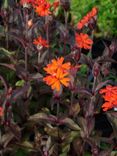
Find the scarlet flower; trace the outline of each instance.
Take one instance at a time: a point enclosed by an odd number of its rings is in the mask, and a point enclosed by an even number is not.
[[[100,90],[99,93],[102,94],[105,101],[105,102],[102,106],[103,110],[106,111],[109,109],[114,108],[112,107],[117,107],[117,86],[113,86],[109,85],[107,86],[106,87],[106,88]]]
[[[51,63],[47,65],[48,66],[43,69],[50,75],[48,75],[44,78],[43,79],[44,83],[45,81],[47,85],[51,86],[52,89],[57,91],[61,91],[60,90],[62,86],[63,85],[67,87],[69,84],[70,80],[69,75],[69,71],[68,71],[70,68],[71,64],[69,62],[67,63],[63,63],[64,59],[63,57],[59,58],[57,60],[53,59]]]
[[[82,18],[84,19],[82,19],[78,22],[77,27],[78,29],[82,29],[84,26],[88,24],[93,17],[97,15],[98,11],[99,10],[95,7],[93,8],[92,9],[88,14],[87,12],[87,15]]]
[[[76,32],[75,36],[76,44],[79,48],[90,49],[91,49],[91,47],[93,43],[93,42],[89,37],[87,34],[82,34],[84,33],[77,34]]]
[[[36,6],[35,7],[35,12],[40,16],[46,16],[51,14],[50,9],[51,6],[50,3],[49,3],[45,1],[44,2]]]
[[[4,111],[2,107],[0,105],[0,117],[2,117],[4,113]]]
[[[48,48],[49,46],[48,42],[40,36],[36,39],[34,39],[33,44],[37,45]]]

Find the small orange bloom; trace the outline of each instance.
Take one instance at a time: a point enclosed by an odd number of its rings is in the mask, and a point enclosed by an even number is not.
[[[0,117],[2,117],[4,113],[4,111],[2,107],[0,105]]]
[[[33,44],[43,46],[41,47],[45,47],[48,48],[49,46],[47,41],[40,36],[36,39],[34,39]]]
[[[48,66],[43,69],[50,75],[48,75],[43,79],[44,83],[45,81],[47,85],[51,86],[52,89],[57,91],[61,91],[60,90],[62,86],[63,85],[67,87],[69,84],[70,80],[69,75],[69,71],[68,71],[70,68],[71,64],[68,62],[69,63],[64,63],[63,65],[64,58],[63,57],[59,58],[57,60],[53,59],[51,63],[47,65]]]
[[[76,32],[75,36],[76,44],[79,48],[90,49],[91,49],[91,47],[93,43],[93,42],[89,37],[87,34],[82,34],[84,33],[77,34]]]
[[[63,64],[64,58],[63,57],[59,58],[57,60],[55,59],[53,59],[51,63],[47,65],[48,66],[43,69],[49,74],[54,74],[58,68],[59,69],[60,69],[64,72],[68,71],[71,67],[71,66],[70,62],[66,63]]]
[[[105,102],[102,106],[103,110],[106,111],[109,109],[114,108],[112,107],[117,107],[117,86],[113,86],[110,85],[106,86],[106,88],[102,89],[101,89],[99,93],[103,95],[103,97],[105,100]]]
[[[99,10],[95,7],[93,8],[92,9],[88,14],[87,12],[87,15],[82,18],[84,19],[82,19],[78,22],[77,27],[78,29],[82,29],[85,25],[87,25],[92,18],[97,15],[98,11]]]
[[[68,76],[68,73],[62,73],[64,72],[59,69],[57,69],[56,73],[53,75],[46,76],[43,80],[45,81],[47,85],[51,86],[52,89],[57,91],[61,91],[60,90],[62,86],[63,85],[67,87],[69,85],[70,79]]]
[[[49,3],[45,1],[45,2],[42,3],[36,6],[35,7],[35,12],[40,16],[46,16],[51,14],[50,9],[51,6],[50,3]]]

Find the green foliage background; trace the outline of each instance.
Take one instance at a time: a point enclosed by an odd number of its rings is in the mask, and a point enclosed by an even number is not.
[[[117,36],[117,0],[72,0],[71,3],[71,11],[73,16],[74,14],[75,23],[77,23],[77,21],[81,19],[90,9],[91,11],[91,8],[95,6],[98,7],[99,11],[98,18],[98,25],[99,33],[96,35],[101,36]]]

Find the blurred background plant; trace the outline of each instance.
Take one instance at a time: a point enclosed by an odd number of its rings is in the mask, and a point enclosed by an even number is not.
[[[72,0],[71,7],[71,11],[74,18],[74,22],[77,23],[77,21],[79,21],[85,14],[86,16],[86,14],[93,6],[97,6],[99,9],[98,19],[97,26],[98,26],[97,29],[98,29],[95,35],[97,35],[97,37],[104,36],[109,36],[107,37],[113,36],[117,36],[117,27],[116,23],[117,19],[117,1],[115,0],[90,0],[92,1],[86,0]]]

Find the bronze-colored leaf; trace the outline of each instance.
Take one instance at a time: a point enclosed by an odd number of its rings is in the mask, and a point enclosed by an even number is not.
[[[70,116],[75,116],[73,117],[77,116],[80,111],[80,107],[79,103],[75,103],[74,105],[73,103],[69,109],[69,112]]]
[[[71,129],[76,130],[80,131],[78,130],[82,130],[81,129],[78,124],[75,123],[72,119],[68,118],[65,118],[60,121],[62,121],[62,125],[63,124],[70,128]]]
[[[7,146],[14,137],[14,134],[12,132],[8,132],[10,133],[7,133],[3,135],[0,142],[2,142],[0,144],[3,144],[3,147],[6,148]]]
[[[41,120],[47,120],[48,116],[47,114],[43,113],[38,113],[36,114],[35,114],[29,117],[28,121],[37,122],[39,122]]]

